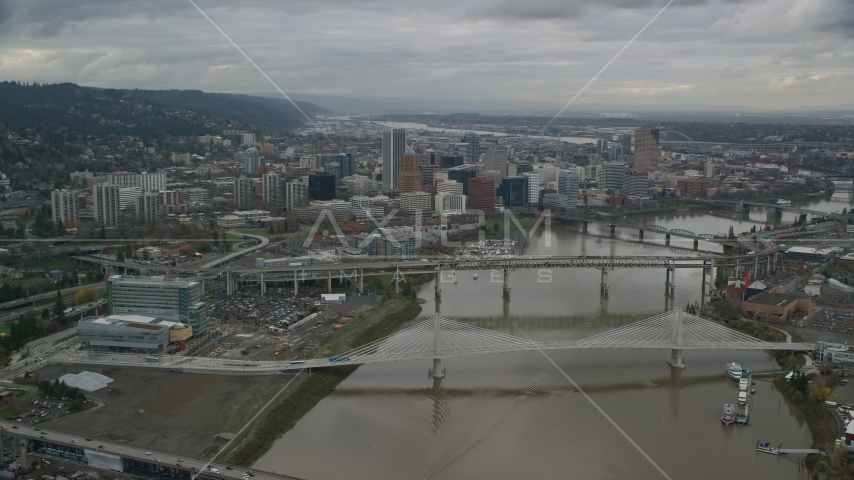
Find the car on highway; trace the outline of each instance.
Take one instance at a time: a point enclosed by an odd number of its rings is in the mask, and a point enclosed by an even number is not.
[[[152,452],[148,451],[146,451],[145,454],[146,455],[150,456],[151,454],[152,456]]]

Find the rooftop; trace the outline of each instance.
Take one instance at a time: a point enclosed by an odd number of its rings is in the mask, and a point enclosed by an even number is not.
[[[749,299],[746,303],[750,303],[764,305],[782,307],[790,304],[802,297],[792,294],[762,292]]]
[[[166,285],[178,288],[191,286],[196,284],[199,282],[173,278],[162,276],[139,277],[128,275],[113,275],[107,280],[110,282],[125,284],[146,285],[154,285],[159,286]]]

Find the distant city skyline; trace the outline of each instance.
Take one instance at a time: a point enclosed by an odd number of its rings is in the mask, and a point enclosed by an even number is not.
[[[478,100],[487,107],[524,109],[536,104],[563,106],[668,1],[664,0],[627,1],[535,0],[521,4],[504,0],[445,1],[424,3],[375,0],[354,3],[329,0],[277,3],[249,1],[236,5],[219,0],[197,0],[198,5],[285,91],[304,94],[439,99],[446,103]],[[726,106],[778,110],[824,107],[854,106],[854,91],[850,87],[854,62],[854,3],[847,0],[709,0],[688,2],[677,0],[586,90],[565,116],[592,104],[619,110],[633,105],[666,109],[688,106]],[[70,82],[99,87],[198,90],[269,95],[271,86],[188,2],[157,0],[149,2],[90,0],[69,3],[11,0],[0,6],[0,65],[4,80],[47,83]]]

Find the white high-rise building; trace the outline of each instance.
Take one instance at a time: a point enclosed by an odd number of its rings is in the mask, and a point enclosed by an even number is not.
[[[51,191],[52,212],[53,223],[58,227],[74,225],[79,219],[79,208],[77,192],[71,190],[61,189]]]
[[[137,203],[137,199],[142,195],[142,188],[137,186],[131,187],[119,187],[119,206],[120,210],[134,209]]]
[[[523,174],[524,177],[527,177],[528,191],[528,195],[527,202],[533,204],[537,204],[539,200],[540,182],[539,174],[537,173],[528,172]]]
[[[144,191],[155,191],[166,190],[166,174],[161,172],[147,173],[114,172],[107,175],[107,182],[112,185],[116,185],[122,187],[139,187]]]
[[[239,209],[247,209],[252,208],[254,201],[254,191],[253,181],[250,177],[242,176],[235,179],[234,186],[234,197],[235,206]]]
[[[435,212],[440,215],[464,214],[466,210],[466,196],[461,194],[442,192],[436,194],[435,199]]]
[[[400,194],[400,208],[402,213],[412,215],[419,211],[423,213],[431,210],[432,199],[430,194],[426,192],[412,192],[408,193]]]
[[[244,151],[244,172],[247,176],[252,175],[255,171],[260,165],[260,155],[258,150],[256,147],[252,147]]]
[[[95,220],[99,226],[110,227],[114,227],[119,224],[120,216],[120,187],[115,185],[103,184],[99,184],[92,187],[93,193],[93,208]]]
[[[283,204],[284,194],[282,184],[281,175],[274,173],[267,173],[262,176],[262,194],[263,202],[268,205],[273,205],[277,206]]]
[[[144,191],[149,192],[166,190],[166,174],[161,172],[152,173],[142,172],[138,177],[138,184]]]
[[[612,190],[618,193],[622,193],[625,187],[626,165],[619,162],[606,162],[606,163],[599,165],[599,170],[597,173],[597,184],[598,188]]]
[[[558,174],[557,189],[557,193],[561,194],[566,196],[570,204],[576,205],[580,196],[579,190],[580,188],[580,175],[575,171],[563,171]]]
[[[354,219],[361,220],[366,219],[371,212],[373,205],[373,199],[370,197],[362,195],[356,195],[350,198],[351,214]]]
[[[143,192],[137,199],[135,212],[137,220],[146,223],[156,221],[160,215],[160,192]]]
[[[402,157],[405,151],[406,141],[405,129],[392,128],[394,129],[384,129],[382,133],[382,178],[384,190],[396,190],[398,187],[398,181],[401,168]]]
[[[463,195],[463,185],[455,180],[441,180],[436,183],[436,191],[442,193],[449,193]]]

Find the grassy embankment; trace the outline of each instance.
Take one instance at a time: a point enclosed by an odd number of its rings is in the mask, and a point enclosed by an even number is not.
[[[357,368],[356,366],[342,366],[323,369],[309,375],[303,375],[301,380],[279,394],[281,401],[272,405],[266,415],[263,415],[235,442],[235,446],[220,457],[223,461],[234,464],[248,466],[264,454],[277,439],[294,426],[299,419],[327,395],[331,393],[339,383]],[[375,311],[357,320],[329,342],[323,344],[317,353],[319,357],[334,351],[345,351],[365,344],[393,333],[404,323],[416,317],[422,310],[412,298],[395,298],[385,303]]]

